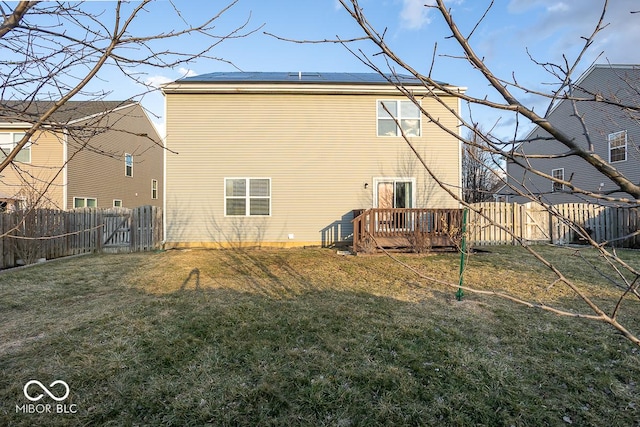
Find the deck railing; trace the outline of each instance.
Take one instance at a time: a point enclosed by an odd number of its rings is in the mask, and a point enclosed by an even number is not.
[[[397,208],[391,209],[373,208],[358,212],[353,221],[354,228],[353,247],[354,252],[367,248],[362,247],[373,242],[377,245],[406,246],[417,240],[423,241],[427,240],[431,246],[451,246],[455,245],[456,236],[460,234],[462,222],[462,210],[458,209]]]

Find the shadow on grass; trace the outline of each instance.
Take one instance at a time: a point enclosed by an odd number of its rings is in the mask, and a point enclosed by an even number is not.
[[[0,358],[1,425],[512,425],[565,425],[569,420],[576,425],[632,425],[639,417],[636,379],[640,373],[634,348],[596,325],[572,321],[509,304],[475,297],[456,303],[451,292],[433,297],[420,288],[420,299],[398,298],[397,273],[386,265],[370,276],[349,260],[312,257],[296,261],[281,252],[227,251],[189,261],[171,254],[154,258],[167,268],[164,275],[154,276],[153,258],[97,258],[70,268],[19,277],[1,291],[17,303],[0,314],[3,341],[28,329],[30,334],[45,333],[38,341],[27,341]],[[47,384],[59,379],[68,382],[71,392],[65,403],[77,405],[75,414],[17,414],[15,406],[27,403],[21,387],[32,378]],[[41,294],[13,291],[14,287],[33,290],[39,281]],[[148,281],[164,281],[161,293],[148,286]],[[44,282],[55,274],[66,277],[58,283]],[[375,269],[376,260],[363,260],[365,269]],[[78,283],[91,272],[97,278]]]
[[[193,268],[190,272],[189,274],[180,287],[180,291],[185,291],[192,280],[194,281],[194,289],[197,291],[201,290],[200,285],[200,270],[197,268]]]

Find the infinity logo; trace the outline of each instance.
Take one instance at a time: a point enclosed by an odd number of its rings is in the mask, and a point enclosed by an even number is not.
[[[24,394],[27,399],[34,402],[38,401],[44,397],[44,394],[38,394],[37,396],[33,397],[29,395],[28,390],[29,386],[34,385],[34,384],[40,387],[44,393],[45,393],[51,398],[59,402],[65,400],[68,396],[70,392],[69,386],[66,382],[61,380],[57,380],[53,382],[48,386],[51,388],[58,384],[62,384],[65,388],[65,392],[62,397],[58,397],[54,395],[51,391],[40,382],[36,380],[31,380],[26,383],[23,389]]]

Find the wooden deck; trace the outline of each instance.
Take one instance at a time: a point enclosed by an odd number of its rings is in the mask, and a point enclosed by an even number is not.
[[[418,253],[440,248],[456,248],[462,230],[462,209],[430,209],[424,208],[402,209],[385,209],[373,208],[354,212],[353,252],[371,252],[379,248],[405,248]]]

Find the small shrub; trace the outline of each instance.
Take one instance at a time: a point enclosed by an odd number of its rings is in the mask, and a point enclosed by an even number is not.
[[[414,253],[421,254],[430,252],[432,248],[432,244],[431,239],[428,234],[424,233],[416,232],[408,236],[409,245],[409,249]]]

